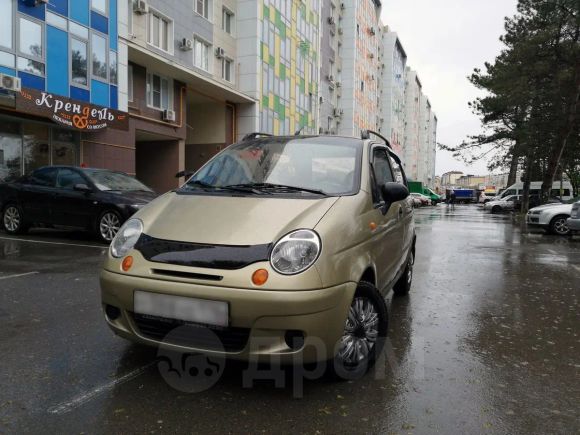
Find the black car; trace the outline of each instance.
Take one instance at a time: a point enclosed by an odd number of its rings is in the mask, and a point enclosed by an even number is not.
[[[2,224],[8,233],[15,234],[24,232],[33,225],[60,226],[80,228],[95,232],[102,241],[109,243],[114,237],[122,224],[126,220],[140,208],[157,196],[154,192],[136,179],[124,173],[108,170],[67,166],[49,166],[40,168],[12,182],[0,184],[0,209],[2,213]]]

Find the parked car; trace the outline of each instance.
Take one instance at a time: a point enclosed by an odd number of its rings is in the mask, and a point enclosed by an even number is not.
[[[412,196],[413,202],[415,207],[427,206],[431,204],[431,198],[430,198],[425,195],[418,193],[410,193],[411,198]]]
[[[496,192],[485,191],[481,193],[481,194],[478,201],[479,203],[484,204],[493,200],[496,198]]]
[[[580,198],[576,198],[560,204],[546,204],[530,209],[526,217],[528,225],[541,227],[547,231],[557,235],[565,236],[570,234],[570,229],[567,221],[571,216],[574,203],[580,201]]]
[[[372,140],[329,136],[264,137],[254,134],[220,152],[200,169],[182,187],[163,196],[127,221],[113,241],[100,276],[105,321],[116,334],[136,342],[170,349],[243,359],[276,357],[281,363],[312,362],[331,359],[338,374],[347,377],[365,372],[381,352],[387,333],[387,311],[384,297],[393,289],[398,296],[410,291],[415,253],[415,229],[411,204],[400,159],[387,145]],[[184,328],[173,336],[165,334],[177,327]],[[215,340],[207,340],[206,328],[214,334]]]
[[[93,231],[103,242],[110,243],[123,223],[132,215],[156,196],[154,192],[136,179],[124,173],[108,170],[67,166],[47,166],[34,171],[29,175],[17,179],[13,182],[0,184],[0,209],[2,213],[2,223],[5,231],[11,234],[23,233],[34,225],[74,227]]]
[[[501,199],[488,202],[484,204],[484,210],[493,213],[499,213],[507,211],[512,211],[516,209],[516,202],[520,201],[521,195],[512,195]]]
[[[570,219],[568,217],[567,224],[568,227],[571,232],[580,232],[580,201],[573,203]]]

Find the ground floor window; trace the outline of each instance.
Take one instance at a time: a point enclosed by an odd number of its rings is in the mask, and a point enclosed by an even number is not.
[[[80,160],[79,151],[79,134],[73,131],[54,128],[44,124],[0,119],[0,181],[28,173],[40,167],[48,165],[78,165]]]

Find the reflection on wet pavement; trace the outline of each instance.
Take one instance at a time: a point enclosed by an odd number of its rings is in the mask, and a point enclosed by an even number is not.
[[[453,211],[441,206],[417,210],[418,242],[414,282],[411,296],[389,300],[390,329],[386,355],[364,379],[341,383],[327,378],[305,382],[303,398],[293,398],[293,369],[286,369],[286,388],[276,388],[271,381],[257,381],[251,389],[242,387],[244,364],[229,362],[224,374],[215,387],[200,394],[185,394],[166,385],[155,366],[145,367],[156,359],[156,350],[131,345],[112,335],[101,318],[97,274],[104,250],[89,247],[39,244],[0,239],[0,277],[38,270],[39,274],[0,280],[0,352],[4,377],[0,378],[0,432],[59,433],[213,432],[226,433],[488,433],[515,434],[580,433],[580,238],[560,238],[522,228],[508,215],[490,215],[473,206],[459,206]],[[73,404],[60,414],[47,411],[62,403]],[[67,239],[31,235],[26,238],[73,242]],[[138,376],[125,380],[121,377],[141,368]],[[81,239],[78,244],[92,244]]]

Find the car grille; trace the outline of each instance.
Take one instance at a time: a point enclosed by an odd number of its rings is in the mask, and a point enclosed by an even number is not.
[[[144,337],[152,339],[156,341],[163,341],[170,344],[207,350],[213,350],[220,351],[220,344],[226,352],[240,352],[245,348],[249,338],[250,328],[236,328],[232,327],[224,328],[210,326],[153,316],[133,313],[133,318],[139,331]],[[174,331],[166,341],[165,338],[171,331]],[[209,334],[206,330],[210,330],[214,334]],[[219,342],[215,341],[216,336]]]
[[[539,222],[539,218],[537,217],[530,217],[529,220],[529,222],[533,223],[537,223]]]

